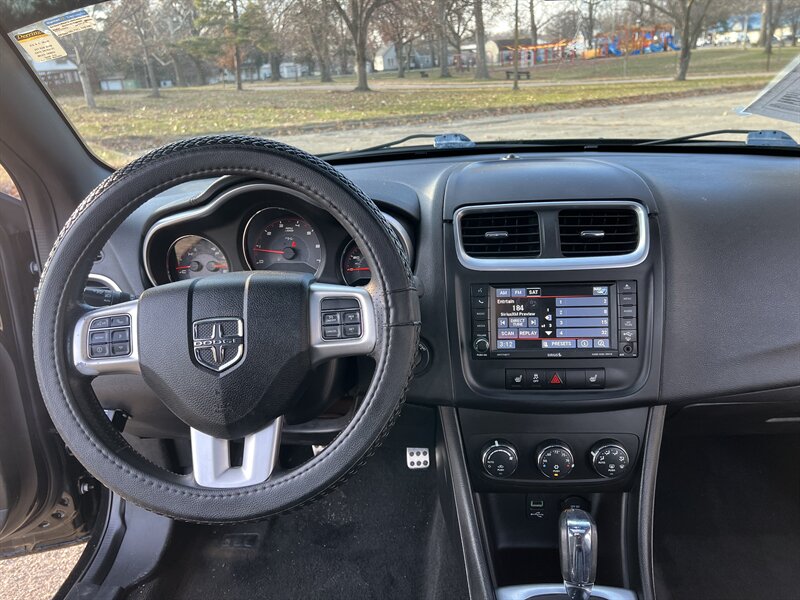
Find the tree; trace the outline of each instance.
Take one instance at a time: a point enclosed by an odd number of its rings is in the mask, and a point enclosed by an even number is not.
[[[296,0],[291,13],[291,28],[295,33],[299,47],[305,46],[309,48],[316,59],[320,72],[320,81],[324,83],[332,82],[332,66],[333,50],[330,42],[336,38],[336,20],[331,5],[326,2],[321,3],[317,0]]]
[[[151,11],[151,3],[147,0],[129,0],[123,4],[119,4],[119,26],[133,36],[138,45],[146,71],[148,82],[151,89],[151,96],[155,98],[160,97],[160,82],[155,70],[154,59],[154,48],[158,39],[155,33]]]
[[[451,77],[449,70],[448,45],[447,26],[447,0],[436,0],[436,8],[437,12],[436,25],[436,35],[439,47],[438,50],[439,57],[440,75],[441,78],[447,78]]]
[[[475,79],[484,80],[489,78],[486,51],[486,43],[484,17],[484,11],[483,0],[474,0],[475,26],[476,48],[476,57],[477,61]]]
[[[334,8],[346,25],[352,37],[356,52],[357,85],[354,91],[370,91],[367,80],[367,67],[366,69],[368,39],[373,18],[377,9],[386,4],[389,0],[330,0]]]
[[[104,41],[104,36],[102,32],[94,29],[90,29],[81,32],[77,32],[61,38],[61,41],[78,70],[78,75],[84,98],[87,107],[93,109],[97,107],[88,66]],[[97,18],[96,14],[92,16]]]
[[[424,19],[425,10],[427,6],[426,0],[392,0],[378,10],[378,28],[384,43],[393,42],[398,63],[398,78],[405,78],[405,71],[412,43],[420,37],[423,29],[421,24]]]
[[[519,63],[520,55],[519,32],[519,0],[514,0],[514,37],[513,60],[513,85],[512,89],[515,91],[519,91]]]
[[[674,80],[685,81],[691,58],[691,53],[702,31],[709,10],[716,0],[639,0],[645,5],[652,8],[657,13],[661,14],[674,25],[679,34],[681,43],[678,63]]]

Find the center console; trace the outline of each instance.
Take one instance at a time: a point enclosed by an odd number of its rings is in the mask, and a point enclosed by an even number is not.
[[[631,531],[638,532],[636,506],[643,479],[651,406],[658,400],[664,290],[658,225],[652,196],[644,181],[628,172],[592,161],[573,161],[567,173],[560,161],[508,161],[469,166],[449,178],[445,198],[445,220],[452,220],[452,227],[445,227],[445,240],[453,385],[466,467],[475,497],[496,588],[549,583],[561,580],[558,558],[558,518],[565,510],[585,511],[595,519],[602,544],[597,576],[600,584],[626,590],[637,585],[636,551],[631,548]]]

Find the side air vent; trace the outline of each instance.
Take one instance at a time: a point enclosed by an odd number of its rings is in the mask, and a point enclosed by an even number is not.
[[[633,209],[625,208],[584,208],[560,210],[558,220],[561,252],[564,257],[582,257],[615,256],[633,253],[640,244],[639,217]]]
[[[537,257],[541,251],[541,243],[538,214],[530,210],[522,211],[474,212],[463,215],[460,222],[461,241],[465,254],[473,258],[486,259],[521,259]]]

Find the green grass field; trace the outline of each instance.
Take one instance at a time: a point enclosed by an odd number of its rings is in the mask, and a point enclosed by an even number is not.
[[[295,90],[263,88],[241,92],[217,87],[178,88],[163,91],[161,99],[151,98],[144,92],[137,92],[97,96],[98,108],[92,111],[84,107],[81,98],[73,97],[59,99],[67,115],[90,146],[100,157],[114,165],[123,164],[146,150],[178,138],[222,132],[231,132],[278,137],[307,131],[351,129],[381,125],[410,124],[433,120],[548,110],[581,106],[597,106],[668,98],[673,95],[757,89],[770,79],[766,76],[687,80],[686,82],[658,81],[608,84],[598,83],[528,87],[514,93],[508,86],[476,89],[455,89],[435,85],[428,89],[398,90],[363,93],[340,90],[305,89]]]

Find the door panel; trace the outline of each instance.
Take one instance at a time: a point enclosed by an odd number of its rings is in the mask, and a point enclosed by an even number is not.
[[[87,514],[79,508],[83,503],[91,512],[94,502],[94,492],[80,496],[82,469],[74,459],[68,456],[60,439],[54,429],[40,397],[33,367],[31,334],[32,330],[32,310],[38,270],[36,264],[25,205],[18,199],[0,192],[0,557],[11,556],[73,541],[86,535]]]

